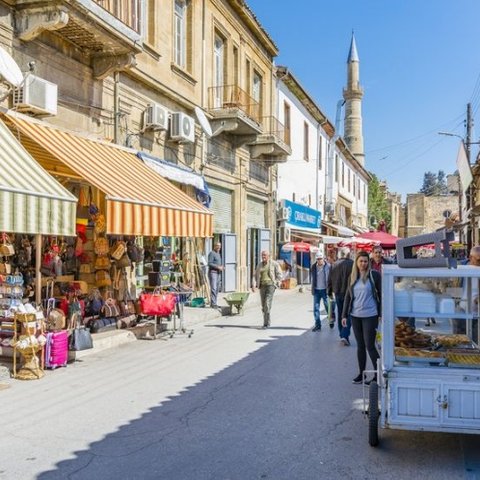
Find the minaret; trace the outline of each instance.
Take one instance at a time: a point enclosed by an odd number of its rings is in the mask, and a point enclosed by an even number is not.
[[[365,160],[363,141],[362,116],[361,104],[363,95],[363,91],[359,81],[359,59],[355,39],[353,31],[349,53],[347,61],[347,85],[343,92],[343,97],[345,101],[344,134],[344,139],[350,150],[363,167]]]

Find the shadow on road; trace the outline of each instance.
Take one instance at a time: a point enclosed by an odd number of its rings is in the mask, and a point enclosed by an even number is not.
[[[336,348],[329,337],[306,333],[299,335],[274,337],[253,353],[152,408],[140,418],[121,426],[84,450],[75,452],[75,457],[58,463],[55,469],[37,475],[39,480],[119,479],[214,480],[276,479],[407,478],[401,474],[411,473],[405,459],[421,465],[422,471],[439,472],[430,478],[457,478],[451,470],[457,458],[454,452],[458,436],[442,437],[425,434],[399,432],[402,455],[388,441],[388,450],[370,448],[367,443],[366,424],[360,411],[352,405],[361,392],[349,382],[355,359],[349,350]],[[219,328],[252,328],[238,325],[208,325]],[[92,412],[103,408],[108,416],[108,405],[91,405]],[[135,390],[135,378],[126,379]],[[303,330],[294,327],[284,328],[278,330]],[[75,414],[74,405],[67,406]]]

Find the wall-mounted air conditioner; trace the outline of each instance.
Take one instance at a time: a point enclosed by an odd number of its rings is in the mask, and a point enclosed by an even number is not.
[[[291,235],[290,228],[288,227],[281,226],[278,230],[278,242],[281,243],[285,243],[290,242]]]
[[[176,141],[180,141],[195,142],[195,122],[193,118],[181,112],[176,112],[171,115],[170,138]]]
[[[280,207],[277,212],[277,220],[282,221],[288,220],[288,208],[284,207]]]
[[[34,75],[28,75],[23,86],[15,90],[13,100],[14,106],[17,111],[30,113],[38,115],[57,115],[58,86],[53,83]]]
[[[157,104],[152,104],[148,105],[146,110],[144,113],[144,128],[152,130],[168,130],[168,110],[161,105]]]

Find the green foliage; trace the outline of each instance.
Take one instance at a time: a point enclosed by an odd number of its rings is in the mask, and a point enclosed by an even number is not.
[[[391,214],[387,200],[385,188],[381,184],[376,175],[370,172],[372,179],[369,183],[368,198],[368,217],[370,225],[376,228],[381,219],[385,221],[387,227],[387,231],[391,231]]]
[[[428,196],[448,194],[448,190],[446,180],[446,176],[444,170],[439,170],[437,175],[430,171],[424,173],[423,186],[418,192]]]

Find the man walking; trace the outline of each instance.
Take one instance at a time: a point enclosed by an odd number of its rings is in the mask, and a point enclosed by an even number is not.
[[[217,298],[219,283],[220,275],[223,270],[222,260],[220,254],[221,246],[221,242],[216,242],[214,246],[212,251],[208,254],[208,265],[209,271],[208,273],[210,285],[210,304],[211,308],[217,308]]]
[[[382,247],[378,245],[373,247],[370,261],[371,269],[376,271],[380,273],[381,275],[382,271],[382,265],[385,264],[391,264],[391,261],[385,258],[383,254],[384,253]]]
[[[252,283],[252,292],[255,292],[257,286],[260,291],[261,303],[263,315],[263,328],[269,328],[271,323],[270,314],[274,292],[276,287],[276,283],[282,280],[282,274],[278,263],[270,258],[270,254],[266,251],[261,251],[261,262],[257,265]]]
[[[341,341],[343,345],[347,346],[351,345],[349,339],[351,328],[351,320],[349,315],[347,318],[347,322],[346,326],[342,326],[342,316],[344,300],[354,262],[350,258],[350,250],[344,246],[339,252],[339,259],[334,264],[331,269],[327,284],[327,293],[330,298],[334,293],[335,297],[337,325]]]
[[[327,284],[330,271],[330,265],[324,261],[324,257],[321,252],[317,252],[316,257],[316,261],[312,266],[310,270],[311,284],[311,289],[313,297],[313,305],[314,319],[315,323],[312,331],[317,331],[321,330],[320,304],[322,300],[324,307],[328,314]]]

